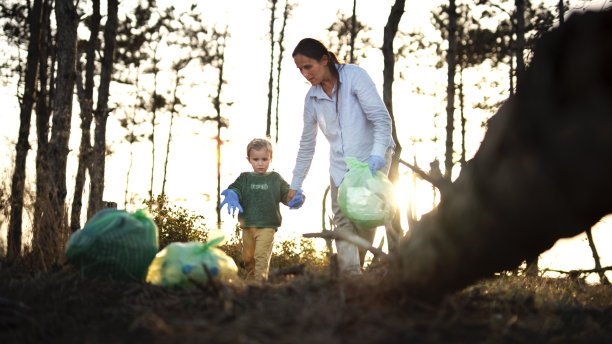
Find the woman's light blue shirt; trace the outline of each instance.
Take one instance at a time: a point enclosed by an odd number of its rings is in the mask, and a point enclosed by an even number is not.
[[[331,98],[324,91],[320,84],[311,87],[305,98],[303,118],[303,130],[290,189],[296,190],[301,187],[310,167],[315,150],[317,132],[319,128],[329,141],[330,149],[330,167],[329,172],[336,186],[340,185],[348,169],[344,161],[344,157],[354,157],[365,163],[371,155],[385,156],[387,149],[395,146],[392,137],[392,126],[389,114],[372,80],[364,69],[356,65],[336,65],[339,71],[339,83],[338,104],[336,108],[336,96],[338,84],[334,87]]]

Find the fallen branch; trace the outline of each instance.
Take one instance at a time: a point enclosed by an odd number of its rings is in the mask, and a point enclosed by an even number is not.
[[[582,270],[580,269],[567,271],[561,270],[550,269],[546,269],[545,271],[549,271],[566,274],[571,275],[589,274],[594,273],[603,273],[607,271],[612,271],[612,266],[606,266],[608,267],[590,269],[586,270]]]
[[[327,232],[313,233],[306,233],[302,235],[305,238],[318,238],[340,240],[344,240],[364,249],[368,250],[374,254],[374,256],[385,259],[389,256],[386,253],[379,249],[370,245],[366,240],[356,235],[344,232],[334,231],[325,231]]]
[[[220,290],[213,278],[213,276],[209,269],[207,265],[203,263],[202,265],[205,272],[208,278],[208,283],[212,288],[216,295],[217,294],[218,296]]]

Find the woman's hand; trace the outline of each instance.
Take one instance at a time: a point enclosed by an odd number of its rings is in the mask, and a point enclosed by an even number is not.
[[[369,168],[372,175],[372,176],[376,176],[376,172],[380,169],[386,166],[386,162],[383,157],[376,155],[371,155],[368,161]]]
[[[298,209],[302,206],[305,201],[305,197],[301,188],[296,191],[297,190],[289,190],[287,198],[288,202],[287,204],[290,208],[291,209]]]

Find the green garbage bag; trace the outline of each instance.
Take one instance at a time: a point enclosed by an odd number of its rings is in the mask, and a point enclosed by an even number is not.
[[[155,257],[148,270],[146,281],[154,285],[170,287],[189,288],[194,286],[192,280],[204,284],[208,283],[209,279],[208,274],[204,268],[204,264],[214,280],[230,281],[237,278],[237,267],[233,259],[218,248],[214,247],[222,242],[223,238],[217,238],[205,243],[195,242],[175,242],[170,244],[160,251]]]
[[[98,212],[86,223],[84,227],[71,235],[67,243],[65,253],[68,261],[80,270],[85,276],[94,277],[105,277],[120,280],[135,280],[142,281],[146,276],[148,267],[159,249],[158,240],[158,231],[155,224],[148,214],[140,210],[133,213],[129,213],[123,210],[108,208]]]
[[[384,221],[392,219],[394,215],[394,189],[393,185],[383,173],[378,171],[376,176],[372,176],[367,163],[363,163],[352,157],[346,157],[345,161],[349,169],[344,178],[338,192],[338,203],[343,214],[356,224],[366,227],[376,227],[384,224]]]

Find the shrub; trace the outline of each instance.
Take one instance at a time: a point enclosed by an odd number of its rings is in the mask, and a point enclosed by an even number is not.
[[[327,264],[321,253],[315,249],[312,240],[301,238],[294,238],[296,239],[282,241],[275,244],[275,249],[271,259],[270,266],[271,270],[278,269],[303,264],[309,269],[318,268],[326,264]]]
[[[159,248],[161,249],[173,242],[185,242],[194,241],[205,242],[208,238],[209,231],[205,226],[203,222],[205,218],[201,215],[195,214],[181,207],[169,205],[166,195],[159,195],[155,200],[144,202],[153,216],[153,219],[159,230]]]

